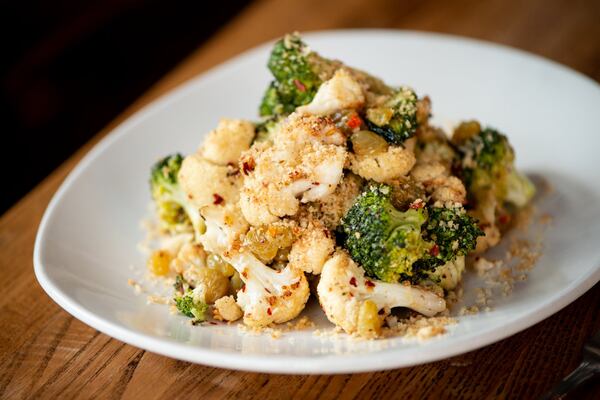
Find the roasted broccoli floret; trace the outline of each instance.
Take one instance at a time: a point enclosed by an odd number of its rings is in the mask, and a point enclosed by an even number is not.
[[[341,226],[344,236],[343,244],[353,259],[363,267],[368,275],[389,282],[411,279],[415,273],[413,264],[420,259],[432,248],[433,244],[423,239],[421,232],[422,225],[427,221],[427,211],[423,208],[411,208],[406,211],[400,211],[393,206],[391,198],[392,188],[387,185],[371,184],[362,194],[358,196],[353,205],[342,220]]]
[[[318,88],[322,82],[318,74],[320,61],[318,56],[311,52],[297,34],[292,34],[284,37],[275,44],[268,62],[268,66],[275,79],[268,87],[261,103],[259,110],[261,116],[278,115],[288,114],[294,111],[296,107],[309,103],[316,93]]]
[[[385,138],[389,142],[397,145],[401,144],[415,133],[418,123],[418,98],[412,89],[402,86],[396,89],[388,86],[383,82],[362,71],[344,65],[338,61],[327,59],[309,50],[297,34],[287,35],[275,44],[268,62],[268,66],[275,79],[268,87],[263,97],[259,110],[261,116],[284,115],[292,113],[297,107],[305,105],[312,101],[323,81],[330,79],[339,68],[343,67],[351,73],[352,77],[366,86],[371,93],[381,97],[384,101],[376,106],[372,106],[366,110],[366,124],[369,129]]]
[[[366,109],[366,122],[369,129],[385,138],[389,142],[397,145],[401,144],[415,133],[417,126],[417,97],[414,91],[407,87],[399,87],[383,105]]]
[[[467,254],[475,248],[477,237],[483,235],[475,219],[467,214],[461,205],[450,208],[424,206],[423,200],[414,202],[406,211],[402,211],[394,206],[395,202],[394,187],[387,185],[371,184],[356,200],[342,220],[342,243],[353,259],[361,265],[369,276],[388,282],[396,282],[400,280],[409,280],[416,283],[425,280],[439,281],[435,277],[436,268]]]
[[[190,318],[193,318],[195,322],[201,322],[206,320],[206,314],[209,306],[203,301],[195,297],[193,288],[181,275],[177,275],[175,285],[174,283],[175,293],[174,299],[177,310],[182,314]]]
[[[478,236],[482,236],[483,232],[478,228],[477,220],[466,213],[465,209],[461,205],[449,208],[443,207],[427,207],[428,211],[428,217],[427,221],[423,226],[423,235],[424,239],[434,244],[429,251],[422,259],[418,260],[413,268],[424,271],[431,270],[432,267],[437,267],[456,260],[457,257],[464,256],[475,249]]]
[[[467,189],[470,203],[477,207],[486,207],[492,198],[499,207],[520,208],[526,205],[531,199],[535,193],[535,187],[527,177],[516,170],[514,164],[514,152],[506,136],[491,128],[481,129],[480,124],[472,120],[461,124],[454,132],[452,142],[456,145],[461,158],[460,164],[458,169]]]
[[[517,208],[522,208],[534,197],[536,189],[534,185],[526,175],[519,173],[515,168],[507,175],[506,186],[506,191],[504,201],[509,204]]]
[[[150,184],[152,197],[156,206],[157,213],[161,224],[163,228],[171,232],[178,232],[193,231],[197,239],[204,229],[204,224],[199,212],[189,201],[187,197],[181,188],[178,179],[178,173],[181,167],[183,160],[182,154],[174,154],[166,157],[160,160],[153,165],[151,172]]]

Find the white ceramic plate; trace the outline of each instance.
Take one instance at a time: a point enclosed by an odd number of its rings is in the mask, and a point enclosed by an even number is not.
[[[138,223],[147,211],[149,166],[159,157],[175,151],[191,153],[220,117],[255,118],[258,103],[269,78],[265,65],[270,45],[258,47],[191,81],[137,113],[97,145],[71,173],[49,204],[38,232],[34,257],[36,277],[49,295],[68,312],[93,327],[129,344],[179,359],[225,368],[284,373],[339,373],[387,369],[434,361],[481,347],[525,329],[561,309],[595,284],[600,279],[600,87],[588,78],[555,63],[513,49],[472,40],[422,33],[365,30],[314,33],[304,36],[312,47],[326,56],[338,58],[396,84],[405,83],[432,97],[436,120],[444,122],[474,117],[509,134],[517,153],[519,167],[550,182],[555,191],[539,201],[538,208],[553,215],[553,222],[544,235],[545,252],[527,281],[516,285],[512,296],[496,298],[492,311],[462,318],[445,336],[423,343],[396,339],[363,342],[344,338],[318,337],[309,332],[289,333],[278,339],[240,333],[235,326],[190,327],[187,318],[170,315],[166,306],[146,305],[145,296],[136,296],[126,281],[135,274],[130,265],[143,269],[144,259],[135,246],[144,237]],[[307,311],[320,328],[331,327],[313,303]],[[466,281],[467,294],[482,283],[472,275]]]

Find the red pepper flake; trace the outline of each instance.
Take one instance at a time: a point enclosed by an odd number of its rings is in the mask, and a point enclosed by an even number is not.
[[[213,195],[214,201],[213,199],[213,204],[216,205],[222,204],[224,202],[224,198],[218,194],[214,193]]]
[[[378,313],[379,315],[383,315],[385,312],[385,311],[383,308],[379,310]]]
[[[368,280],[365,281],[365,286],[370,287],[375,287],[375,285],[372,281]]]
[[[435,243],[431,249],[430,249],[429,253],[433,256],[438,256],[439,254],[439,246],[436,244]]]
[[[248,277],[247,271],[245,270],[243,270],[242,275],[245,279],[246,278]]]
[[[212,325],[217,325],[219,324],[213,321],[208,322]]]
[[[267,313],[270,317],[272,315],[272,311],[271,308],[269,308],[267,309]]]
[[[352,286],[357,287],[357,285],[356,278],[354,277],[352,277],[349,282]]]
[[[271,292],[268,288],[264,288],[267,293],[271,294]]]
[[[499,223],[504,225],[509,223],[511,218],[510,217],[510,216],[506,214],[503,214],[499,216]]]
[[[241,289],[242,292],[245,292],[246,290],[246,285],[243,285]]]
[[[362,121],[358,114],[354,113],[355,114],[352,114],[346,123],[346,124],[350,129],[354,129],[358,128],[362,125]]]
[[[247,175],[255,169],[255,162],[253,158],[249,158],[247,161],[243,161],[242,166],[242,172],[245,174],[243,175]]]
[[[302,82],[297,79],[294,79],[293,83],[300,92],[304,92],[306,91],[306,87]]]
[[[424,207],[425,205],[424,201],[421,199],[416,199],[416,200],[412,202],[409,206],[410,209],[420,209]]]

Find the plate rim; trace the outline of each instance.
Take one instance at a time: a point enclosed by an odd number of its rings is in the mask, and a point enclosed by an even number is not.
[[[515,319],[501,328],[456,338],[451,349],[447,349],[442,353],[430,351],[418,355],[418,346],[401,350],[404,356],[401,360],[392,356],[395,352],[393,348],[371,353],[316,356],[252,355],[188,345],[136,331],[111,322],[99,316],[62,292],[47,274],[43,261],[45,238],[54,210],[75,180],[103,153],[146,117],[179,100],[189,92],[193,92],[199,84],[232,68],[242,59],[263,51],[275,41],[271,40],[243,52],[183,82],[142,107],[109,132],[84,155],[56,190],[47,206],[36,233],[33,256],[34,272],[39,283],[49,297],[72,316],[103,333],[135,347],[173,358],[209,366],[253,372],[262,372],[288,374],[307,374],[368,372],[413,366],[444,359],[475,350],[509,337],[534,325],[564,308],[586,292],[600,280],[600,265],[561,290],[555,299],[535,308],[528,314]],[[442,40],[511,52],[538,62],[543,62],[586,81],[600,90],[598,83],[580,72],[549,59],[517,48],[487,41],[454,35],[408,30],[380,29],[342,29],[303,32],[305,38],[312,39],[334,35],[398,35],[429,40]],[[367,358],[376,353],[375,359]]]

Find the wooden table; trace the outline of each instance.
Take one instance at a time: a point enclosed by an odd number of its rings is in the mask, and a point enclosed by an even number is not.
[[[600,81],[600,5],[598,1],[455,1],[437,1],[350,0],[330,2],[322,0],[290,1],[272,0],[253,3],[239,15],[47,178],[0,219],[0,397],[12,399],[26,397],[61,398],[164,398],[173,397],[286,398],[297,397],[350,398],[355,397],[436,398],[459,397],[476,398],[535,398],[579,363],[581,347],[588,336],[600,329],[600,284],[557,314],[521,333],[483,349],[437,363],[385,372],[330,376],[285,376],[237,372],[200,366],[167,358],[127,345],[98,332],[70,316],[48,298],[34,279],[32,265],[32,250],[38,223],[49,200],[66,175],[86,152],[104,135],[136,110],[191,77],[248,48],[289,31],[357,27],[383,27],[436,31],[475,37],[515,46],[561,62]],[[594,382],[578,398],[600,398],[600,384]]]

